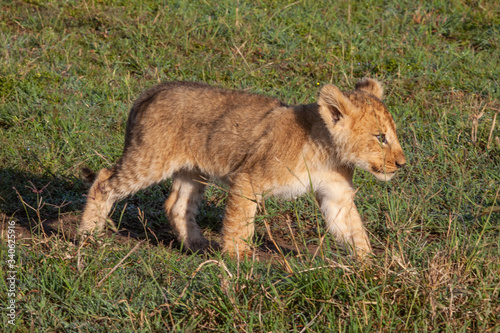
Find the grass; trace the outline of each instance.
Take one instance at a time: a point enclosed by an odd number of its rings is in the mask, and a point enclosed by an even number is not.
[[[201,1],[4,1],[0,2],[0,212],[3,239],[0,248],[1,326],[13,332],[42,331],[260,331],[340,331],[395,331],[500,332],[500,216],[498,211],[500,183],[499,81],[500,5],[495,1],[342,1],[330,3],[307,1],[222,1],[217,4]],[[121,154],[126,116],[133,101],[142,90],[164,80],[191,80],[274,95],[289,103],[313,103],[322,84],[332,83],[349,90],[363,76],[376,77],[386,85],[386,104],[394,116],[409,165],[390,183],[380,183],[364,172],[356,171],[357,204],[377,254],[370,262],[359,262],[341,252],[327,234],[318,252],[318,244],[325,233],[313,200],[308,197],[288,202],[269,200],[257,219],[258,243],[270,243],[264,224],[269,225],[274,239],[303,255],[268,256],[266,260],[237,262],[215,254],[208,257],[184,254],[175,240],[161,208],[169,189],[169,182],[145,191],[117,205],[113,217],[128,234],[110,234],[99,243],[77,247],[72,241],[87,191],[79,176],[83,166],[97,170],[114,162]],[[208,191],[198,220],[207,234],[216,238],[224,208],[225,192],[213,186]],[[7,222],[16,222],[15,325],[8,324],[8,263]]]

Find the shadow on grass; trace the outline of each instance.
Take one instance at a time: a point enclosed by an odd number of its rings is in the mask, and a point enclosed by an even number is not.
[[[30,238],[34,236],[55,236],[74,241],[82,210],[86,201],[85,197],[88,189],[82,180],[74,177],[63,178],[52,175],[36,175],[12,169],[0,169],[0,222],[5,223],[5,220],[15,219],[18,230],[22,238]],[[140,240],[147,239],[152,243],[156,245],[160,243],[171,244],[175,237],[165,218],[160,221],[149,222],[145,225],[140,223],[137,219],[137,210],[129,209],[136,206],[140,207],[147,196],[148,202],[144,205],[143,212],[148,207],[155,206],[162,207],[164,199],[157,194],[147,190],[117,204],[112,218],[120,217],[120,230],[118,234],[124,237]],[[145,212],[146,220],[152,220]]]
[[[36,175],[12,169],[0,169],[0,224],[4,230],[4,225],[11,219],[16,220],[18,239],[28,239],[41,236],[53,236],[74,242],[76,238],[76,233],[88,189],[83,180],[75,177],[64,178],[51,175]],[[141,240],[146,240],[155,245],[161,244],[178,249],[182,248],[168,222],[163,211],[163,204],[170,191],[169,185],[160,185],[140,192],[135,195],[116,204],[112,218],[119,229],[118,233],[124,242],[130,239]],[[224,211],[224,206],[216,203],[220,200],[203,200],[197,220],[201,227],[212,241],[219,237]],[[280,252],[286,255],[296,255],[295,251],[289,249],[278,242],[274,245],[271,241],[263,239],[263,243],[257,250],[262,253],[276,254]],[[109,236],[113,231],[108,229],[106,232]],[[143,217],[139,218],[142,211]]]
[[[51,175],[45,175],[41,176],[12,169],[0,169],[0,212],[7,219],[14,218],[17,222],[18,230],[24,238],[33,235],[47,234],[45,235],[61,234],[67,236],[64,231],[64,225],[61,230],[61,221],[69,218],[72,214],[82,203],[84,198],[80,195],[84,189],[83,182],[77,179],[64,179],[55,177]]]

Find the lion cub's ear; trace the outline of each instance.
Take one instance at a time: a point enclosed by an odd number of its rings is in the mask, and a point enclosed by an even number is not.
[[[320,92],[318,101],[319,109],[321,116],[328,126],[334,126],[340,119],[345,116],[349,116],[353,112],[355,112],[356,108],[344,94],[334,85],[330,85],[323,86]]]
[[[380,82],[374,79],[368,78],[364,78],[358,82],[355,87],[356,90],[358,90],[366,92],[376,97],[381,100],[382,100],[384,90]]]

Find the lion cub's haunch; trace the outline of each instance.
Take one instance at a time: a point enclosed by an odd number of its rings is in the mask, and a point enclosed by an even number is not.
[[[350,243],[358,254],[370,253],[371,247],[353,200],[354,194],[352,179],[354,166],[359,167],[370,172],[381,180],[389,180],[406,161],[397,136],[393,119],[381,101],[383,89],[378,81],[366,78],[358,82],[354,91],[342,93],[335,85],[326,85],[320,90],[318,104],[288,106],[273,98],[240,91],[230,91],[197,83],[175,82],[160,84],[142,94],[132,107],[127,124],[123,155],[111,169],[101,169],[90,190],[78,234],[102,230],[112,206],[116,201],[167,178],[173,178],[172,192],[165,203],[166,213],[181,242],[191,250],[203,250],[208,244],[195,220],[198,205],[203,195],[206,179],[217,179],[229,185],[229,192],[223,226],[223,250],[232,255],[245,253],[249,248],[246,241],[254,234],[254,218],[259,200],[266,195],[294,197],[313,190],[321,207],[328,228],[338,240]]]

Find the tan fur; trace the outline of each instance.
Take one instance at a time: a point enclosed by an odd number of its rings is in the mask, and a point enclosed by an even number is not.
[[[353,168],[357,166],[370,172],[382,180],[389,180],[400,166],[405,165],[405,158],[397,138],[393,119],[381,101],[383,90],[379,82],[372,79],[363,79],[356,86],[356,91],[342,93],[335,85],[326,85],[320,90],[318,104],[287,106],[274,98],[238,91],[229,91],[197,83],[173,82],[159,85],[145,92],[133,105],[128,120],[123,154],[114,167],[100,171],[90,190],[79,231],[81,235],[94,231],[101,232],[114,202],[167,178],[173,178],[172,191],[165,204],[166,213],[181,242],[191,250],[202,250],[209,246],[194,218],[204,190],[203,179],[216,179],[229,185],[229,193],[223,225],[223,250],[231,255],[240,255],[250,250],[247,244],[254,232],[254,219],[258,202],[263,196],[272,195],[288,198],[303,194],[312,189],[316,195],[329,229],[338,240],[350,243],[359,255],[371,252],[369,241],[354,203]]]

